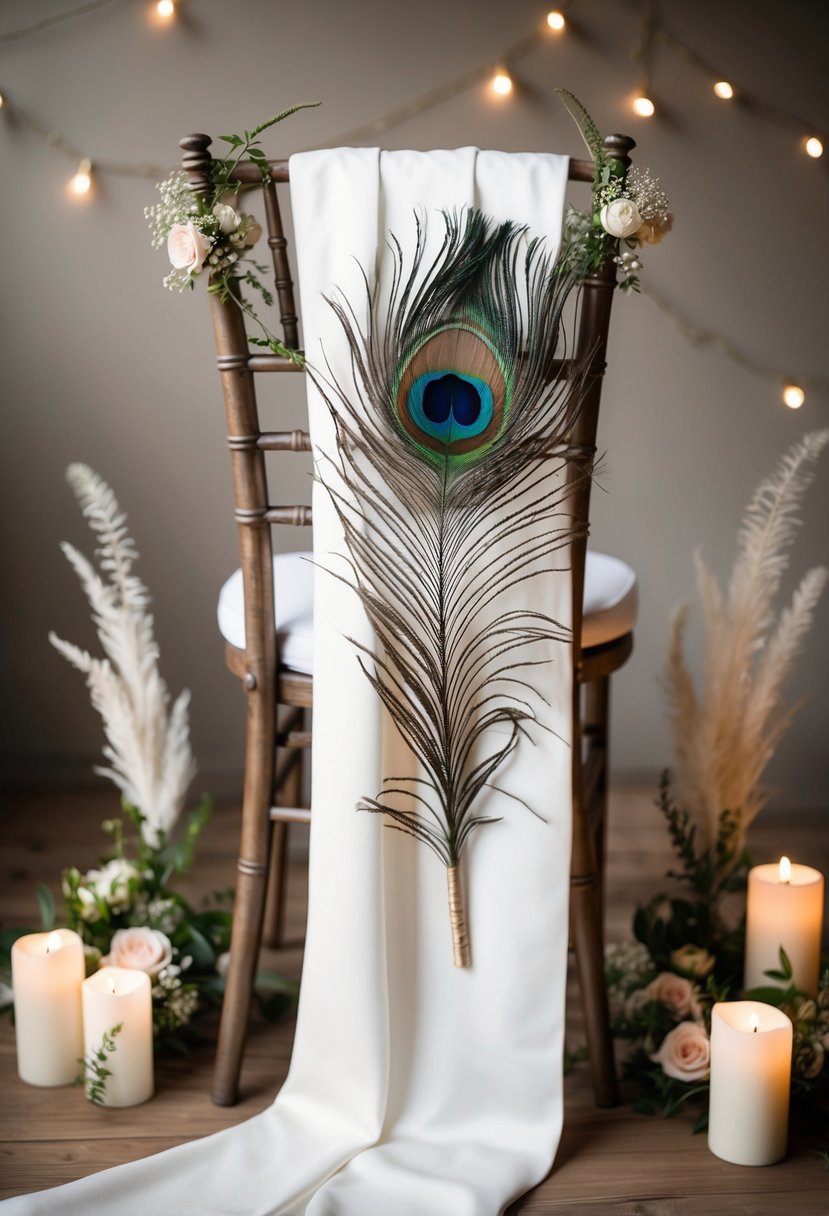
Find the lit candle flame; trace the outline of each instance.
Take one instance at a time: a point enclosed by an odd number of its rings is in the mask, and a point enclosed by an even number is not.
[[[750,1023],[751,1029],[753,1033],[757,1033],[759,1028],[759,1018],[756,1012],[752,1012],[750,1016]]]
[[[63,944],[62,940],[58,931],[54,930],[49,936],[46,943],[46,952],[47,954],[62,948]]]
[[[779,881],[783,884],[788,884],[791,880],[791,862],[787,856],[782,856],[779,863]]]
[[[110,994],[115,995],[117,994],[117,988],[114,979],[111,975],[107,977],[108,981],[109,988]]]

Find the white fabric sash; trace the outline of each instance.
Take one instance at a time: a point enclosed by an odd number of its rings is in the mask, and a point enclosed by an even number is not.
[[[225,1132],[57,1189],[5,1202],[2,1216],[59,1212],[64,1216],[246,1216],[495,1216],[549,1172],[562,1123],[562,1064],[570,844],[570,655],[568,646],[550,643],[539,681],[550,704],[537,710],[548,731],[535,730],[535,747],[524,741],[497,781],[543,817],[502,796],[492,810],[504,818],[473,833],[462,858],[473,963],[467,970],[453,967],[444,867],[423,844],[385,827],[381,817],[354,812],[358,799],[378,793],[384,776],[407,762],[405,748],[360,669],[347,634],[371,644],[366,617],[355,594],[322,569],[343,552],[343,537],[325,490],[314,486],[315,612],[313,799],[308,929],[296,1039],[289,1076],[272,1107]],[[306,350],[309,362],[348,383],[349,357],[342,331],[324,297],[337,287],[358,311],[366,309],[360,266],[370,277],[387,273],[386,230],[411,247],[415,206],[425,215],[430,242],[442,237],[441,210],[475,205],[494,219],[525,223],[555,251],[560,237],[568,163],[565,157],[466,150],[425,153],[344,149],[295,155],[290,167]],[[561,570],[521,584],[516,601],[570,623],[570,575]],[[333,451],[333,429],[327,408],[309,383],[310,422],[315,449]]]

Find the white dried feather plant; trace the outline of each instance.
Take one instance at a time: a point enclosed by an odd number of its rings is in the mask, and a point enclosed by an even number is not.
[[[689,813],[701,846],[713,850],[723,833],[725,812],[732,826],[726,825],[728,856],[732,863],[740,855],[748,828],[767,800],[768,792],[760,784],[763,772],[799,706],[784,704],[782,692],[811,625],[816,605],[829,576],[825,567],[812,568],[801,581],[787,606],[777,613],[774,604],[798,528],[800,503],[814,476],[814,464],[829,440],[829,429],[808,434],[785,453],[772,475],[760,483],[749,501],[738,537],[738,551],[725,596],[698,550],[694,556],[705,630],[705,654],[702,693],[698,694],[684,651],[689,605],[678,606],[672,617],[664,684],[673,738],[674,764],[671,775],[675,802]]]
[[[49,632],[50,643],[75,667],[85,675],[93,706],[101,716],[107,741],[102,751],[109,765],[94,770],[115,782],[127,803],[141,810],[141,832],[151,848],[160,845],[175,825],[196,769],[189,741],[189,691],[183,690],[170,708],[170,694],[158,668],[159,650],[155,639],[148,590],[132,571],[139,554],[113,492],[103,479],[85,464],[74,463],[67,469],[67,479],[99,544],[96,554],[100,570],[71,544],[62,543],[61,548],[80,580],[92,610],[92,618],[106,657],[98,658]]]

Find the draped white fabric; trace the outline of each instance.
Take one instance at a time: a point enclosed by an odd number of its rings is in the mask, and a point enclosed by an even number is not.
[[[453,967],[444,867],[424,845],[385,827],[380,816],[355,813],[355,802],[380,790],[384,773],[398,773],[411,759],[357,663],[346,634],[370,643],[368,623],[355,594],[320,568],[336,561],[344,542],[325,490],[315,485],[315,688],[313,786],[308,933],[294,1054],[287,1082],[269,1110],[230,1130],[57,1189],[6,1201],[3,1215],[122,1216],[494,1216],[546,1175],[554,1157],[562,1122],[562,1060],[570,840],[570,657],[567,645],[547,643],[550,663],[536,670],[549,706],[538,700],[538,718],[552,730],[533,729],[535,747],[522,742],[498,782],[533,808],[491,792],[492,811],[504,818],[473,833],[462,861],[473,959],[470,969]],[[291,171],[306,348],[309,361],[347,382],[350,363],[340,326],[322,297],[336,287],[365,314],[360,265],[371,279],[388,268],[383,232],[392,230],[406,249],[414,238],[413,206],[426,215],[430,242],[442,236],[440,209],[475,205],[494,218],[525,222],[554,249],[559,241],[567,172],[567,158],[461,150],[427,153],[342,149],[294,156]],[[570,621],[570,576],[560,570],[520,584],[513,601]],[[309,386],[312,440],[321,451],[332,451],[333,431],[326,406]]]

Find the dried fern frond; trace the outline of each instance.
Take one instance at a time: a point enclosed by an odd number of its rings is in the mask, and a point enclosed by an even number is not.
[[[96,551],[99,569],[69,543],[61,548],[77,575],[92,609],[92,618],[106,657],[99,659],[50,632],[49,642],[75,667],[85,675],[93,707],[101,716],[107,741],[102,751],[109,765],[94,770],[114,781],[128,802],[140,809],[145,818],[141,829],[153,846],[169,833],[178,819],[195,767],[189,742],[188,709],[190,692],[182,691],[170,711],[168,689],[158,670],[159,651],[154,635],[149,592],[132,570],[139,554],[111,488],[85,464],[72,464],[66,475],[100,547]]]
[[[673,777],[677,802],[692,814],[703,842],[710,847],[716,841],[722,812],[731,811],[736,821],[735,855],[739,851],[748,828],[768,797],[760,784],[763,772],[796,710],[781,703],[782,689],[801,650],[829,572],[820,566],[806,573],[789,604],[777,617],[774,604],[798,529],[801,501],[814,476],[814,464],[829,440],[829,430],[809,434],[785,453],[774,473],[757,487],[749,502],[738,536],[738,550],[725,598],[701,556],[696,554],[697,583],[706,631],[703,691],[698,695],[684,656],[684,634],[688,616],[687,606],[674,613],[663,683],[673,735],[674,766]]]

